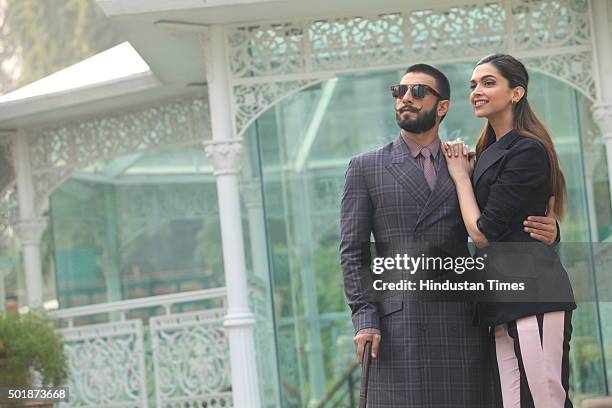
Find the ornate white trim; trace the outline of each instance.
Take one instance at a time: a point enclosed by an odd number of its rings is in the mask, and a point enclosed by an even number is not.
[[[204,142],[205,150],[206,154],[212,162],[214,170],[213,172],[215,176],[230,174],[239,174],[241,167],[242,149],[242,139],[229,139],[225,140]]]
[[[593,106],[592,110],[594,119],[600,128],[601,129],[603,138],[612,140],[612,102],[607,104],[597,104]]]
[[[241,138],[250,125],[266,110],[274,105],[286,97],[303,89],[322,81],[323,79],[315,78],[317,79],[308,79],[272,82],[260,84],[249,84],[237,85],[233,87],[234,103],[236,107],[235,118],[235,122],[237,137]]]
[[[206,98],[192,97],[150,106],[130,112],[82,121],[69,123],[51,128],[32,131],[27,135],[32,167],[36,209],[40,215],[46,208],[48,195],[75,170],[86,166],[100,160],[109,160],[127,154],[170,146],[174,147],[194,145],[211,137],[208,102]]]
[[[449,62],[467,61],[472,62],[493,51],[508,52],[524,60],[532,68],[554,77],[574,87],[592,101],[596,98],[592,69],[592,52],[588,0],[498,0],[490,2],[461,2],[424,8],[415,8],[351,16],[328,17],[231,25],[226,27],[229,72],[234,94],[233,100],[237,135],[241,136],[248,127],[259,115],[285,97],[318,81],[341,73],[404,68],[407,64],[419,61],[438,64]]]
[[[17,220],[12,226],[14,232],[23,245],[39,245],[41,237],[47,225],[47,218],[40,218]]]
[[[225,309],[219,308],[202,311],[166,316],[153,317],[149,320],[153,350],[153,359],[155,371],[157,405],[161,407],[170,404],[196,404],[200,406],[216,405],[232,407],[231,382],[227,334],[222,324]]]
[[[67,355],[70,374],[69,384],[70,390],[70,403],[62,403],[60,407],[85,407],[118,406],[129,408],[141,408],[147,406],[146,375],[144,357],[143,325],[141,320],[130,320],[122,322],[114,322],[59,330],[65,338],[64,350]]]
[[[167,145],[210,138],[209,113],[207,100],[199,98],[177,100],[140,109],[132,112],[66,124],[62,126],[32,132],[28,136],[33,173],[38,173],[61,167],[77,168],[101,160],[107,160],[126,154]]]

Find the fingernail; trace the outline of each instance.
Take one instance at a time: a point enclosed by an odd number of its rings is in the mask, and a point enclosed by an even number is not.
[[[375,358],[376,358],[376,354],[374,353],[372,353],[372,357]]]

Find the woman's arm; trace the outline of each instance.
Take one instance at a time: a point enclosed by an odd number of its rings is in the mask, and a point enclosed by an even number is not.
[[[461,212],[466,229],[469,235],[478,248],[488,245],[488,241],[485,235],[480,230],[477,225],[478,220],[481,216],[481,213],[477,203],[469,175],[461,175],[454,180],[458,197]]]
[[[485,235],[478,229],[477,221],[482,216],[476,200],[471,181],[471,174],[473,167],[465,153],[467,149],[463,143],[459,144],[451,143],[444,149],[449,172],[455,184],[461,212],[464,223],[468,234],[478,247],[482,247],[487,245],[488,241]]]
[[[477,244],[483,245],[489,242],[496,241],[505,234],[526,200],[534,191],[547,185],[549,175],[548,164],[548,157],[543,147],[536,141],[529,139],[522,139],[510,150],[506,154],[506,162],[503,169],[493,184],[491,184],[487,201],[483,209],[479,211],[469,177],[467,159],[458,155],[454,154],[457,147],[451,146],[454,153],[445,155],[451,176],[455,182],[459,199],[461,211],[468,233]]]

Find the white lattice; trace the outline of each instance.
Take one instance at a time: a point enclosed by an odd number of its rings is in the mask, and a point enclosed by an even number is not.
[[[590,52],[561,55],[552,55],[537,57],[531,57],[523,59],[523,61],[527,67],[544,73],[554,77],[578,89],[593,102],[595,98],[595,84],[592,72],[592,57]]]
[[[327,77],[345,72],[401,68],[413,62],[441,63],[463,61],[474,62],[490,52],[507,52],[526,60],[531,67],[557,78],[573,86],[593,101],[595,97],[595,87],[592,75],[592,53],[590,41],[589,8],[586,0],[499,0],[495,1],[448,5],[365,15],[233,25],[227,27],[228,61],[234,93],[235,117],[237,135],[241,135],[260,114],[285,96]]]
[[[233,88],[236,109],[235,116],[235,123],[237,135],[241,137],[243,133],[256,118],[267,109],[288,95],[315,84],[321,81],[319,78],[312,80],[277,81],[263,84],[252,84],[238,85]]]
[[[390,13],[336,18],[325,18],[262,24],[240,25],[231,26],[228,31],[228,42],[230,46],[230,69],[233,77],[242,79],[263,76],[294,74],[349,68],[364,68],[394,64],[417,60],[446,60],[453,58],[474,59],[493,49],[505,49],[514,52],[536,49],[583,46],[590,48],[590,32],[587,3],[583,0],[512,0],[449,6],[442,6]],[[510,32],[513,38],[510,44],[506,40]]]
[[[211,138],[208,103],[206,99],[198,98],[189,98],[143,108],[132,112],[66,124],[61,126],[32,132],[28,136],[37,209],[42,212],[46,206],[46,200],[50,192],[76,169],[101,160],[106,160],[140,151],[168,146],[192,145]]]
[[[142,321],[138,320],[130,320],[61,330],[66,342],[64,349],[68,358],[70,377],[68,384],[70,395],[69,403],[62,403],[61,407],[90,407],[94,408],[107,407],[147,407]]]
[[[232,407],[230,370],[228,341],[222,322],[225,309],[219,308],[203,311],[151,318],[149,322],[153,349],[153,358],[155,370],[157,403],[157,407],[212,406]]]
[[[590,30],[587,0],[550,0],[544,1],[532,0],[511,1],[511,27],[513,35],[513,48],[519,50],[538,50],[543,48],[577,46],[582,45],[590,45]]]

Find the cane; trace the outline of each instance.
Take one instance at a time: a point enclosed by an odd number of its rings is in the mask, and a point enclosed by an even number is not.
[[[362,373],[360,391],[359,408],[366,408],[367,402],[368,381],[370,364],[371,362],[371,352],[372,342],[367,340],[364,347],[364,351],[362,363]]]

